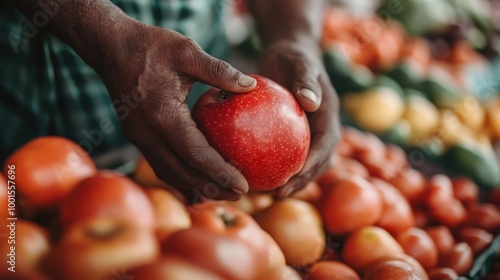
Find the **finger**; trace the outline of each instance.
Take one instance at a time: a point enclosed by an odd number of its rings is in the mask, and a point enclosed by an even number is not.
[[[187,72],[193,79],[229,92],[240,93],[248,92],[254,89],[256,85],[256,80],[253,78],[242,73],[226,62],[215,58],[201,50],[196,54],[197,58],[188,68]]]
[[[210,146],[205,137],[197,127],[191,116],[189,109],[185,103],[177,101],[177,104],[171,104],[166,111],[168,112],[166,116],[161,117],[157,124],[157,128],[165,139],[169,139],[169,144],[182,161],[205,175],[222,188],[231,190],[237,194],[243,194],[248,192],[248,182],[237,168],[226,162],[218,152]]]
[[[292,93],[294,94],[304,110],[308,112],[313,112],[317,110],[320,106],[322,99],[322,94],[321,87],[318,81],[319,71],[313,67],[303,60],[297,60],[294,67],[293,79],[293,83],[291,89]]]
[[[234,200],[239,199],[240,195],[233,192],[233,191],[221,188],[210,180],[210,178],[203,176],[195,169],[182,162],[174,152],[168,148],[163,146],[155,146],[154,149],[150,147],[142,148],[144,155],[153,168],[157,177],[166,182],[177,187],[179,191],[183,194],[189,204],[193,204],[205,198],[215,199]]]

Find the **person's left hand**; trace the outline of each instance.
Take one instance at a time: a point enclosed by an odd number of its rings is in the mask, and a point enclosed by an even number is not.
[[[321,51],[319,45],[311,40],[282,40],[274,43],[265,48],[260,58],[259,69],[261,74],[279,83],[289,89],[295,96],[307,114],[311,131],[311,144],[308,156],[302,170],[285,184],[275,191],[276,196],[285,197],[302,188],[310,181],[316,178],[330,166],[333,151],[340,138],[339,104],[337,95],[324,68]]]

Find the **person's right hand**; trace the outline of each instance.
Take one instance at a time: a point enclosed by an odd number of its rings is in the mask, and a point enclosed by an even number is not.
[[[226,162],[209,144],[192,119],[190,111],[185,101],[189,91],[196,80],[228,91],[242,93],[252,90],[256,86],[256,81],[233,68],[227,63],[214,58],[206,53],[192,40],[174,31],[145,25],[131,20],[130,25],[123,28],[123,34],[117,34],[103,50],[102,66],[98,71],[109,91],[126,135],[131,142],[138,147],[152,166],[157,176],[178,189],[190,199],[200,199],[202,196],[215,199],[236,199],[248,191],[248,183],[241,173],[232,165]]]

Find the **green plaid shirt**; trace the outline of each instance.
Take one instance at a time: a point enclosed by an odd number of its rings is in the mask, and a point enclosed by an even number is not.
[[[96,72],[90,67],[67,45],[52,35],[44,32],[42,27],[34,37],[26,28],[26,18],[6,1],[0,4],[0,124],[0,159],[2,164],[10,153],[31,139],[43,135],[61,135],[78,143],[95,158],[112,150],[130,145],[126,140],[120,126],[119,120],[106,89]],[[205,51],[216,57],[224,59],[227,49],[223,26],[222,13],[226,0],[111,0],[130,16],[147,24],[173,29],[197,41]],[[192,103],[206,89],[205,85],[195,84],[187,102]],[[31,25],[38,24],[29,19]]]

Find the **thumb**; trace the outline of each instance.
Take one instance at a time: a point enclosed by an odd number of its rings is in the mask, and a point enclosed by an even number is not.
[[[309,67],[306,62],[302,61],[297,61],[294,67],[293,81],[291,89],[293,93],[305,111],[312,112],[316,111],[319,107],[321,103],[322,96],[321,91],[321,87],[318,80],[320,74],[313,67]]]
[[[255,79],[240,72],[226,62],[213,57],[204,52],[202,52],[199,59],[197,61],[197,67],[192,67],[192,73],[189,74],[196,80],[210,85],[225,91],[239,93],[244,93],[253,90],[257,84]]]

